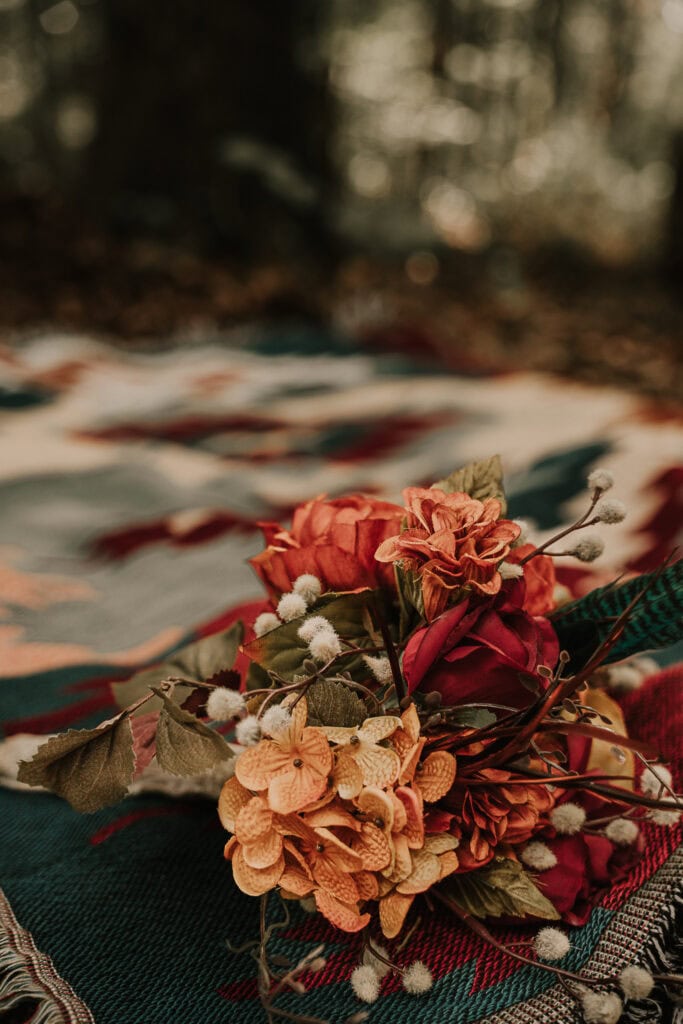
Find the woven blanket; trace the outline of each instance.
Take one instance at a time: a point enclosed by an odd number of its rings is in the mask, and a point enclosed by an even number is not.
[[[286,519],[295,505],[313,495],[364,490],[395,501],[406,484],[428,484],[468,461],[499,452],[504,460],[511,515],[533,520],[537,541],[547,537],[581,508],[585,475],[596,464],[615,473],[615,494],[630,507],[625,523],[610,528],[599,575],[652,568],[680,542],[683,505],[683,417],[632,396],[529,374],[483,375],[392,350],[370,351],[356,341],[306,329],[249,329],[214,338],[189,338],[152,353],[126,352],[83,337],[44,335],[0,351],[0,712],[5,736],[95,725],[114,710],[110,683],[231,621],[232,607],[261,593],[244,560],[260,548],[258,519]],[[224,836],[211,801],[145,794],[89,816],[79,816],[53,795],[4,789],[0,793],[0,1010],[39,1024],[211,1024],[262,1021],[251,958],[229,954],[226,939],[238,946],[258,932],[257,903],[238,892],[222,856]],[[439,911],[411,938],[407,954],[427,961],[437,981],[419,1004],[388,979],[370,1018],[379,1024],[417,1014],[422,1024],[446,1021],[547,1022],[576,1020],[575,1004],[551,976],[495,954]],[[678,830],[652,830],[638,870],[599,899],[586,925],[574,932],[568,965],[604,977],[634,960],[661,963],[672,934],[683,863]],[[329,961],[304,998],[284,997],[282,1007],[340,1022],[360,1008],[347,981],[359,954],[354,942],[297,907],[276,943],[294,959],[322,941]],[[682,649],[659,653],[663,671],[623,703],[631,729],[660,747],[680,779],[683,763]],[[567,570],[576,590],[588,585],[583,569]]]

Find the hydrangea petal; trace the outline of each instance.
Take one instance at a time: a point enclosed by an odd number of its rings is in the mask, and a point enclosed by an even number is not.
[[[251,867],[260,869],[269,867],[277,861],[282,853],[283,847],[282,836],[276,832],[272,831],[264,836],[259,837],[256,841],[242,844],[243,854],[245,862]]]
[[[261,791],[268,788],[270,781],[275,777],[291,770],[292,764],[292,755],[273,740],[263,740],[254,746],[248,748],[240,754],[235,763],[235,774],[240,783],[248,789],[255,791]]]
[[[391,736],[397,729],[401,727],[401,720],[395,716],[385,715],[366,719],[358,731],[359,736],[362,742],[373,743],[378,743],[382,740]]]
[[[292,768],[288,773],[279,775],[271,781],[268,790],[268,798],[271,808],[279,814],[286,815],[302,809],[322,795],[327,786],[327,775],[321,775],[305,763],[298,767]]]
[[[265,837],[273,828],[273,814],[263,797],[254,796],[246,803],[238,813],[233,831],[242,844],[253,842],[261,837]]]
[[[234,833],[237,816],[242,808],[251,800],[252,795],[234,775],[222,787],[218,803],[218,814],[223,827],[228,831]]]
[[[244,854],[241,846],[237,846],[232,857],[233,876],[236,884],[245,894],[252,896],[259,896],[272,889],[277,885],[285,867],[284,857],[282,853],[274,864],[262,869],[254,868],[247,864],[244,858]]]
[[[397,892],[405,894],[417,894],[425,891],[438,881],[440,877],[440,867],[439,858],[425,850],[418,850],[413,856],[413,869],[408,878],[400,882],[397,886]]]
[[[310,767],[322,775],[327,775],[331,772],[333,764],[333,756],[326,737],[320,728],[307,727],[303,730],[301,739],[296,749],[297,753],[306,763]]]
[[[428,802],[435,802],[443,797],[451,788],[456,776],[456,758],[447,751],[433,751],[417,769],[414,782],[420,789],[423,799]]]
[[[362,857],[363,866],[370,871],[382,871],[391,864],[393,852],[391,841],[385,832],[372,823],[368,822],[362,825],[359,835],[352,838],[351,843],[352,849]]]
[[[379,909],[380,924],[384,935],[387,939],[394,939],[400,932],[415,896],[392,892],[380,900]]]
[[[338,900],[328,892],[318,889],[315,893],[316,906],[322,915],[336,927],[347,932],[357,932],[363,929],[371,921],[368,913],[360,914],[356,906],[346,904]]]
[[[343,747],[337,755],[332,775],[334,784],[340,797],[347,800],[354,799],[360,792],[363,786],[363,773],[351,754],[346,752]]]
[[[361,743],[354,754],[355,759],[362,771],[364,784],[371,787],[386,788],[397,779],[400,768],[400,760],[394,750],[372,744]]]
[[[379,894],[379,887],[377,877],[370,869],[354,873],[353,877],[357,887],[361,901],[376,900]]]

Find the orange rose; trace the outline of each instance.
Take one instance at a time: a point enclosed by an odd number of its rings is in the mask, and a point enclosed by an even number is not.
[[[328,500],[317,498],[297,508],[289,531],[274,523],[261,524],[267,545],[266,549],[251,560],[251,564],[273,598],[291,590],[294,582],[299,575],[311,573],[319,577],[325,590],[348,591],[366,587],[380,587],[395,588],[393,568],[375,561],[375,552],[384,540],[399,530],[404,511],[399,506],[360,495]]]
[[[490,498],[480,501],[460,492],[448,494],[439,489],[408,488],[403,492],[406,504],[407,527],[403,532],[384,541],[377,550],[375,557],[380,562],[401,562],[404,569],[417,573],[421,579],[425,616],[430,622],[444,611],[452,597],[465,586],[488,595],[496,595],[502,583],[497,567],[508,555],[511,543],[519,536],[520,528],[511,521],[500,518],[502,504],[496,499]]]

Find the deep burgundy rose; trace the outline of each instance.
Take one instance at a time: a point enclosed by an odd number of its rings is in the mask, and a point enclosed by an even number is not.
[[[524,582],[518,581],[507,585],[493,601],[487,602],[469,598],[444,613],[433,623],[415,633],[408,643],[403,658],[403,671],[410,691],[439,691],[446,705],[488,701],[521,708],[530,702],[531,693],[519,680],[520,674],[537,678],[539,685],[545,686],[545,682],[537,673],[539,664],[554,668],[559,654],[559,644],[553,628],[546,619],[531,616],[523,610]]]
[[[617,846],[604,835],[583,831],[575,835],[553,836],[554,830],[550,826],[543,840],[558,860],[556,866],[539,874],[536,880],[543,893],[554,905],[565,923],[581,927],[589,918],[592,910],[605,891],[624,879],[634,868],[642,855],[644,844],[642,835],[630,846]],[[579,803],[587,813],[587,824],[593,818],[601,820],[611,815],[616,816],[623,812],[623,806],[592,795],[588,792],[573,792],[560,797],[558,805],[568,800]]]

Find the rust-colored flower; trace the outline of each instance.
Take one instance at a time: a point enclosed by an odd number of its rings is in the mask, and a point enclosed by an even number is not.
[[[338,746],[337,758],[353,760],[362,773],[362,781],[364,785],[385,788],[393,783],[398,776],[400,765],[400,758],[391,747],[382,746],[382,742],[390,737],[401,724],[400,719],[390,714],[366,719],[358,728],[323,726],[320,730],[329,740]],[[337,785],[346,783],[348,793],[357,785],[348,763],[344,765],[346,772],[343,782],[338,781]],[[340,772],[338,759],[337,764],[338,777]]]
[[[380,562],[401,562],[404,569],[418,574],[421,580],[425,617],[431,621],[443,612],[453,597],[459,595],[464,586],[489,595],[496,594],[502,586],[498,566],[508,555],[511,543],[519,536],[520,528],[512,521],[501,519],[501,503],[492,497],[481,501],[459,492],[449,494],[439,489],[409,488],[403,492],[406,505],[407,527],[403,532],[387,539],[378,548],[374,557]]]
[[[556,584],[555,564],[552,558],[546,555],[537,555],[523,565],[524,581],[524,595],[522,607],[524,611],[533,616],[540,616],[545,615],[554,610],[556,604],[554,595]],[[525,544],[513,549],[509,554],[507,561],[514,564],[518,564],[535,550],[534,545],[530,544]]]
[[[529,840],[541,826],[542,822],[554,805],[555,797],[547,785],[539,785],[522,778],[515,778],[510,771],[485,768],[473,779],[455,783],[449,794],[442,802],[443,807],[453,814],[453,824],[461,839],[459,850],[460,870],[472,870],[483,866],[492,859],[499,844],[516,845]]]
[[[294,582],[303,573],[313,573],[321,580],[324,590],[349,591],[364,587],[395,589],[393,568],[375,561],[375,551],[380,544],[399,530],[404,511],[400,506],[361,495],[353,495],[331,500],[317,498],[298,507],[294,513],[291,529],[287,530],[274,523],[262,523],[267,548],[249,561],[274,600],[291,590]]]
[[[259,793],[267,790],[269,808],[282,815],[301,810],[324,793],[328,785],[328,777],[332,767],[332,754],[323,730],[313,727],[306,727],[307,709],[306,699],[302,698],[293,706],[291,726],[279,733],[277,739],[263,740],[241,753],[235,764],[235,776],[246,789]]]

